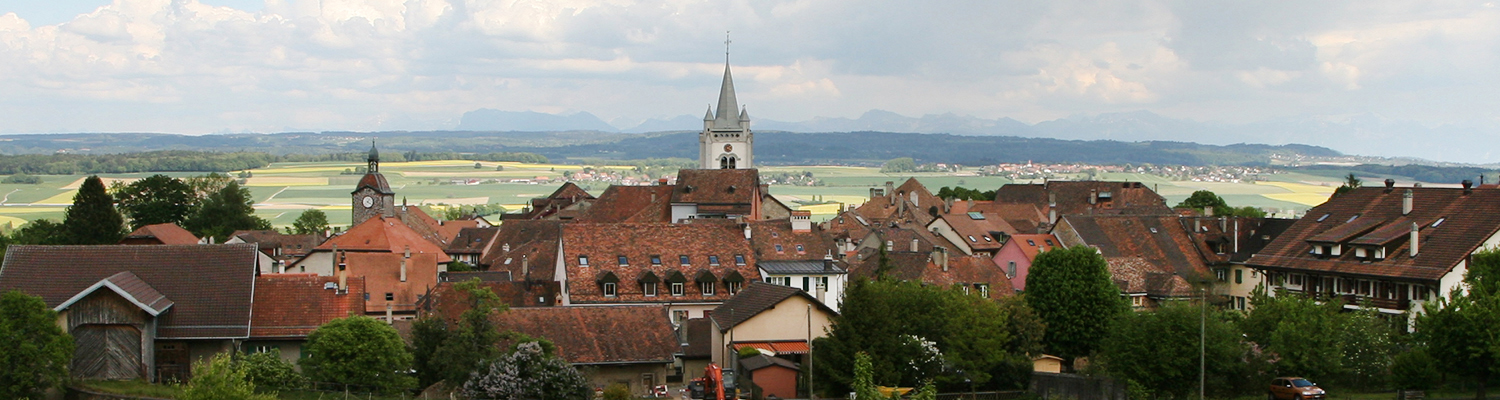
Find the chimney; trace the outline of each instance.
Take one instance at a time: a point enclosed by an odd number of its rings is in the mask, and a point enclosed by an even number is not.
[[[742,223],[744,237],[747,239],[751,239],[752,237],[752,230],[748,224],[744,223]]]
[[[1202,232],[1201,219],[1198,218],[1194,218],[1194,225],[1193,232],[1196,234]]]
[[[1411,229],[1409,241],[1410,241],[1410,257],[1416,257],[1419,253],[1419,227],[1417,223],[1413,222],[1411,225]]]
[[[388,301],[386,305],[386,320],[388,324],[393,324],[394,319],[393,318],[393,309],[392,304]]]
[[[658,179],[658,186],[666,186],[668,181],[668,179],[664,177]]]
[[[1098,194],[1097,189],[1091,189],[1090,192],[1089,204],[1093,205],[1097,204],[1098,198]]]
[[[1240,222],[1238,218],[1234,221],[1233,244],[1233,251],[1237,254],[1239,249],[1238,247],[1238,243],[1240,236],[1239,228]]]
[[[410,258],[410,251],[408,246],[403,258],[400,261],[400,282],[407,282],[408,263]]]
[[[919,240],[917,239],[911,239],[910,251],[915,252],[919,251]]]
[[[945,199],[945,204],[944,213],[950,213],[951,211],[952,206],[954,202],[954,198],[950,197],[951,198]]]
[[[1049,191],[1049,202],[1048,207],[1051,208],[1055,208],[1056,206],[1056,194],[1054,193],[1050,193]]]
[[[1402,215],[1409,215],[1413,210],[1413,201],[1414,193],[1411,189],[1407,189],[1403,194],[1402,207]]]
[[[931,255],[932,261],[940,267],[942,271],[946,272],[949,270],[949,266],[947,254],[939,247],[935,247]]]
[[[1389,193],[1393,190],[1395,182],[1394,179],[1389,178],[1384,180],[1385,188],[1385,193]]]
[[[1049,224],[1055,225],[1056,224],[1058,219],[1057,214],[1057,212],[1054,208],[1053,210],[1049,210]]]
[[[1473,180],[1462,180],[1461,184],[1464,190],[1464,195],[1472,194]]]
[[[794,232],[807,232],[811,231],[811,211],[805,210],[792,210],[790,218],[791,227]]]
[[[347,266],[345,263],[345,255],[341,253],[337,254],[338,266],[337,270],[338,278],[338,292],[343,293],[348,293],[347,278]]]
[[[1214,215],[1214,207],[1212,206],[1207,206],[1209,207],[1204,207],[1203,214],[1207,217],[1213,217]]]
[[[965,211],[972,211],[974,206],[974,200],[970,199],[968,200],[967,201],[967,210]]]
[[[529,278],[529,261],[527,255],[522,255],[521,260],[521,277],[522,281],[527,281]]]

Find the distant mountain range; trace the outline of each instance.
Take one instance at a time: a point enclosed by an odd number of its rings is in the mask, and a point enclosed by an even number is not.
[[[1333,148],[1345,153],[1392,157],[1408,157],[1482,164],[1500,162],[1500,153],[1491,146],[1476,146],[1477,143],[1492,143],[1500,134],[1500,123],[1483,121],[1468,124],[1430,126],[1409,121],[1394,120],[1371,114],[1334,117],[1295,117],[1244,123],[1205,122],[1167,117],[1147,111],[1080,115],[1029,124],[1009,118],[989,119],[947,113],[910,117],[883,110],[871,110],[857,118],[819,117],[799,122],[754,118],[751,127],[757,131],[818,132],[862,132],[942,133],[969,136],[1005,136],[1077,140],[1172,141],[1224,145],[1249,142],[1269,144],[1298,143]],[[601,132],[632,133],[700,130],[702,118],[689,115],[648,120],[632,127],[616,127],[587,112],[566,115],[481,109],[465,113],[458,126],[458,130],[543,131],[592,130]]]

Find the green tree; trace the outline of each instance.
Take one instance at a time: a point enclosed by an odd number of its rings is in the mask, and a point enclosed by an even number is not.
[[[8,244],[60,245],[69,243],[67,233],[62,224],[48,219],[38,219],[27,223],[10,235]]]
[[[1100,353],[1102,363],[1111,376],[1128,380],[1153,393],[1155,398],[1187,398],[1198,391],[1198,385],[1185,383],[1198,381],[1200,356],[1200,328],[1205,333],[1203,346],[1206,371],[1206,385],[1212,395],[1231,397],[1246,375],[1246,364],[1242,360],[1248,352],[1248,346],[1242,342],[1230,312],[1215,309],[1205,317],[1199,305],[1182,302],[1172,302],[1155,311],[1123,314],[1102,346]]]
[[[889,160],[883,164],[880,173],[896,173],[913,172],[917,170],[917,166],[913,158],[907,157],[902,157]]]
[[[1080,245],[1069,248],[1052,250],[1037,255],[1026,281],[1026,300],[1047,327],[1043,342],[1047,351],[1070,363],[1076,358],[1090,355],[1109,334],[1111,322],[1128,309],[1120,294],[1120,289],[1113,283],[1105,260],[1094,249]]]
[[[1362,187],[1362,181],[1352,172],[1345,177],[1345,181],[1342,185],[1335,189],[1333,196],[1337,196],[1357,188]]]
[[[308,386],[307,378],[297,372],[293,364],[282,359],[279,349],[274,349],[268,352],[262,352],[245,355],[239,360],[238,367],[244,371],[246,380],[261,388],[299,389]]]
[[[1262,291],[1253,295],[1251,301],[1254,307],[1241,322],[1241,330],[1248,340],[1261,346],[1264,351],[1275,355],[1279,360],[1274,363],[1277,374],[1303,376],[1313,379],[1331,378],[1344,372],[1344,336],[1339,328],[1345,325],[1341,302],[1320,302],[1312,298],[1290,294],[1283,294],[1272,297]]]
[[[65,219],[63,225],[68,243],[89,245],[98,244],[116,244],[126,235],[123,217],[115,207],[112,197],[107,193],[101,179],[97,176],[92,176],[84,180],[71,206],[67,208]]]
[[[196,211],[183,223],[183,227],[201,237],[213,237],[220,243],[236,230],[266,230],[271,229],[270,223],[254,214],[253,201],[248,190],[233,182],[229,182],[223,188],[209,196]]]
[[[1199,190],[1194,192],[1186,199],[1174,207],[1179,208],[1189,208],[1201,211],[1211,208],[1215,215],[1223,215],[1229,210],[1229,206],[1222,198],[1211,191],[1205,190]]]
[[[588,400],[594,396],[588,382],[579,371],[557,356],[546,354],[537,342],[518,343],[516,350],[505,356],[486,363],[463,386],[461,392],[466,396],[474,398],[514,399],[581,400]]]
[[[0,183],[13,184],[39,184],[44,182],[40,177],[22,173],[9,176],[2,181]]]
[[[1426,390],[1434,388],[1441,380],[1441,374],[1436,360],[1430,355],[1425,347],[1417,347],[1395,356],[1391,368],[1392,382],[1396,389],[1405,390]]]
[[[463,295],[468,309],[462,313],[441,345],[435,350],[434,361],[430,366],[442,371],[441,376],[448,381],[456,384],[465,380],[483,363],[497,358],[500,354],[498,345],[501,340],[501,334],[491,319],[493,315],[505,311],[506,307],[495,293],[483,286],[479,278],[473,279],[454,285],[455,292]]]
[[[412,363],[412,357],[396,330],[384,322],[366,316],[353,316],[334,320],[320,327],[309,335],[304,350],[306,356],[299,361],[304,373],[313,381],[368,386],[373,386],[381,392],[393,393],[416,386],[416,379],[408,374]]]
[[[1500,326],[1500,268],[1500,249],[1486,249],[1472,255],[1464,281],[1468,286],[1467,292],[1455,288],[1448,300],[1441,298],[1424,305],[1424,311],[1416,317],[1416,335],[1419,342],[1427,344],[1427,351],[1442,369],[1449,374],[1473,379],[1479,385],[1475,398],[1483,399],[1487,391],[1486,385],[1500,364],[1500,336],[1493,334],[1495,326]]]
[[[68,377],[68,367],[74,352],[74,340],[57,325],[57,313],[47,306],[40,297],[32,296],[16,290],[11,290],[0,295],[0,339],[5,342],[5,350],[0,352],[0,398],[40,398],[46,389],[62,387]]]
[[[164,223],[180,224],[192,211],[198,200],[190,186],[182,181],[162,174],[158,174],[124,185],[116,185],[112,191],[123,214],[130,218],[132,230],[143,226]]]
[[[247,380],[247,372],[235,363],[229,354],[221,353],[211,358],[195,362],[193,366],[193,375],[188,384],[184,386],[177,399],[182,400],[272,400],[276,399],[276,394],[255,394],[255,384]]]
[[[293,223],[293,233],[300,235],[306,235],[321,234],[329,228],[329,224],[326,215],[323,211],[315,209],[308,209],[301,214]]]

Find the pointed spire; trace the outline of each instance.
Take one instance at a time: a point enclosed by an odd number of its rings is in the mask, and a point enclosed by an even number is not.
[[[732,76],[729,64],[726,62],[723,80],[721,86],[721,90],[715,116],[715,127],[732,128],[738,127],[738,119],[735,112],[738,106],[733,84]]]
[[[711,121],[714,119],[714,115],[712,106],[710,106],[706,112],[706,114],[704,120],[707,121]]]
[[[749,117],[745,107],[741,105],[741,111],[739,115],[739,119],[742,121],[748,121]]]

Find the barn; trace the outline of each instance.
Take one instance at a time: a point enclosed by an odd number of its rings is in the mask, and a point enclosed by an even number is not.
[[[76,351],[69,370],[75,379],[142,379],[155,382],[188,380],[192,361],[234,349],[249,336],[252,298],[256,274],[257,250],[254,244],[217,245],[103,246],[10,246],[0,267],[0,291],[15,289],[38,296],[60,313],[58,323],[74,337]]]

